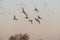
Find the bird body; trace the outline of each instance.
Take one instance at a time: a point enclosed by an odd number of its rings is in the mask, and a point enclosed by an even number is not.
[[[37,12],[38,12],[38,9],[37,8],[33,9]]]
[[[26,17],[24,18],[28,19],[29,18],[28,15],[24,10],[24,8],[22,8],[22,12],[24,13]]]
[[[26,13],[24,9],[25,8],[22,8],[22,12],[26,15]]]
[[[38,18],[38,19],[42,19],[39,15]]]
[[[16,20],[18,19],[16,17],[15,14],[13,19]]]
[[[36,18],[35,19],[40,25],[40,21]]]

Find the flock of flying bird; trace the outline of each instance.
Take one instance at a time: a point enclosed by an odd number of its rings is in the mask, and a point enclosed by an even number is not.
[[[22,12],[25,16],[25,19],[29,19],[30,24],[31,23],[32,24],[33,24],[33,20],[30,19],[29,18],[27,13],[26,12],[24,8],[22,8]],[[40,25],[40,20],[38,19],[43,19],[39,16],[36,17],[38,18],[34,18],[36,22],[37,21]],[[13,15],[13,19],[17,21],[18,20],[15,15]],[[38,12],[38,9],[36,8],[35,7],[34,11]]]
[[[25,19],[29,19],[29,22],[32,24],[33,24],[33,20],[31,18],[30,20],[29,17],[24,8],[22,8],[22,12],[25,16]],[[40,25],[40,19],[42,19],[38,14],[37,18],[34,18],[34,20],[38,22]],[[13,16],[13,20],[17,20],[16,21],[18,20],[16,16],[14,14]],[[38,12],[40,11],[36,8],[35,7],[34,11]],[[44,5],[46,9],[46,0],[44,4]]]

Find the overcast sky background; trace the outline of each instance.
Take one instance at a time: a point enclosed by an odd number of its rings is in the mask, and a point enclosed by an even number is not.
[[[60,40],[60,0],[0,0],[0,40],[8,40],[8,38],[12,35],[16,34],[17,33],[24,33],[22,34],[27,33],[30,35],[31,39],[32,40],[40,40],[38,39],[42,38],[42,40]],[[24,7],[26,12],[27,12],[28,16],[29,14],[30,19],[34,20],[33,25],[32,23],[31,25],[30,23],[27,19],[23,18],[25,17],[23,13],[22,14],[21,10],[22,12],[21,7]],[[38,15],[42,17],[42,20],[40,20],[41,22],[41,24],[40,24],[33,19],[36,17],[36,19]],[[13,15],[17,15],[16,16],[18,20],[16,21],[13,20]],[[34,11],[35,6],[37,9],[38,7],[39,12],[38,13]],[[44,6],[44,4],[46,1],[46,6]]]

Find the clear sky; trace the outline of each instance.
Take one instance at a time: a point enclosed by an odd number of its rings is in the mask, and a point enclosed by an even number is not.
[[[31,39],[32,40],[40,40],[38,39],[42,38],[42,40],[60,40],[60,1],[58,0],[0,0],[0,39],[3,40],[8,40],[8,38],[12,35],[16,34],[17,33],[24,33],[22,34],[27,33],[30,35]],[[32,19],[33,20],[33,24],[29,24],[31,23],[26,19],[24,17],[26,16],[21,12],[21,10],[22,12],[21,7],[23,7],[29,16],[31,20]],[[42,24],[40,24],[34,20],[35,16],[37,18],[38,15],[42,17],[41,21],[40,19],[41,23]],[[17,15],[16,16],[18,20],[17,21],[13,20],[13,15]],[[38,8],[39,12],[35,12],[34,9],[34,8]],[[46,1],[46,5],[44,5],[45,3]]]

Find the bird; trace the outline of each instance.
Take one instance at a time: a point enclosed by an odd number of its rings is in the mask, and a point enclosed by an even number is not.
[[[39,15],[38,18],[38,19],[42,19]]]
[[[31,22],[32,25],[33,21],[31,20],[28,21]]]
[[[37,8],[33,9],[37,12],[38,12],[38,9]]]
[[[24,9],[25,8],[22,8],[22,12],[26,15],[26,13]]]
[[[29,18],[28,15],[24,10],[24,8],[22,8],[22,12],[24,13],[26,17],[24,18],[28,19]]]
[[[12,19],[17,20],[16,16],[14,14],[13,16],[14,18]]]
[[[40,21],[36,18],[35,19],[40,25]]]

